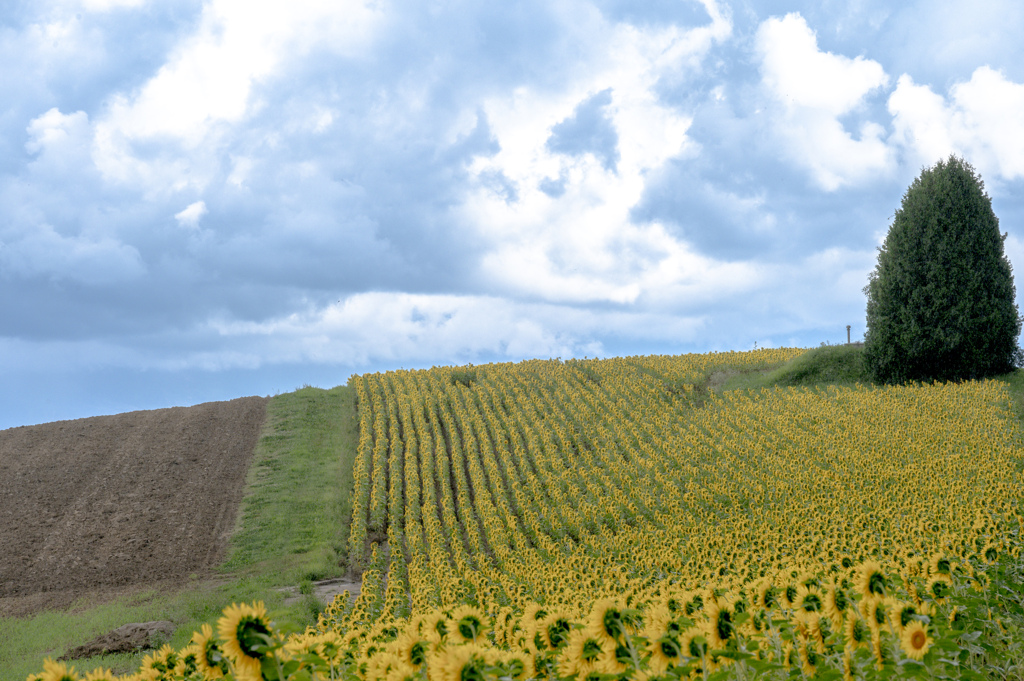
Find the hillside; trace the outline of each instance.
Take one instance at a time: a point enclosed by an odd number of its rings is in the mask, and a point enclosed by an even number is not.
[[[202,618],[215,629],[192,647],[183,627],[170,646],[140,662],[164,678],[212,679],[229,670],[238,678],[455,679],[709,678],[892,678],[897,676],[995,678],[1024,663],[1024,492],[1024,431],[1020,423],[1021,374],[955,384],[873,386],[866,379],[856,346],[826,346],[809,352],[798,349],[598,360],[547,360],[362,375],[331,391],[307,389],[273,399],[249,475],[240,519],[224,569],[243,576],[222,617],[205,601]],[[258,600],[287,573],[310,595],[315,578],[345,574],[362,577],[357,597],[335,599],[305,631],[280,620],[280,597],[266,611]],[[201,666],[198,650],[221,651]],[[239,587],[260,578],[261,588]]]

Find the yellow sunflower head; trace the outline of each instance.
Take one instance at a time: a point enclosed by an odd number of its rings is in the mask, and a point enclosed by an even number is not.
[[[166,675],[174,670],[178,663],[179,657],[177,652],[170,645],[166,644],[157,651],[144,657],[141,667],[145,670],[152,670],[156,672],[160,675]]]
[[[570,677],[574,675],[579,679],[585,678],[590,674],[596,672],[600,659],[608,653],[608,648],[614,646],[614,642],[603,636],[594,636],[582,629],[574,629],[569,634],[566,646],[559,656],[558,667],[560,676]]]
[[[889,607],[888,612],[894,628],[898,632],[902,632],[919,612],[917,606],[912,603],[895,599],[887,599],[886,602]]]
[[[851,609],[847,614],[844,630],[846,645],[850,650],[869,645],[872,635],[869,625]]]
[[[595,636],[601,636],[613,640],[619,640],[626,632],[626,625],[623,619],[624,606],[615,598],[607,597],[598,600],[593,605],[587,619],[585,628]]]
[[[203,678],[212,680],[221,678],[227,670],[227,662],[223,656],[219,645],[213,634],[210,624],[203,624],[200,631],[194,632],[191,639],[191,644],[197,649],[196,665]]]
[[[683,614],[688,617],[692,617],[697,613],[703,610],[706,598],[706,593],[702,590],[689,592],[684,596]]]
[[[659,638],[649,640],[647,648],[650,653],[649,663],[650,668],[658,673],[666,672],[669,668],[680,663],[683,658],[683,654],[680,642],[676,636],[665,634]]]
[[[472,605],[466,604],[456,608],[451,612],[452,637],[455,642],[460,643],[480,640],[489,627],[485,616],[480,609]]]
[[[471,679],[485,679],[488,664],[482,647],[474,643],[469,643],[460,645],[451,645],[438,650],[432,658],[430,664],[435,673],[431,675],[431,680],[444,681],[461,681]]]
[[[79,677],[73,667],[69,667],[62,662],[58,662],[50,658],[46,658],[43,663],[44,669],[41,675],[38,675],[41,681],[78,681]]]
[[[324,632],[316,636],[316,648],[319,655],[327,662],[332,665],[341,662],[345,649],[345,642],[342,636],[336,631],[332,629]]]
[[[948,574],[940,573],[935,573],[930,576],[926,584],[925,590],[928,598],[937,602],[944,602],[946,598],[950,593],[952,589],[952,579]]]
[[[237,681],[259,681],[261,674],[261,660],[268,654],[262,650],[273,636],[273,631],[264,604],[260,602],[251,604],[235,604],[225,609],[224,614],[218,621],[218,633],[222,643],[223,655],[232,663]]]
[[[723,603],[712,602],[707,604],[705,608],[707,616],[707,635],[709,646],[713,649],[724,648],[728,642],[735,635],[735,626],[733,622],[733,612]]]
[[[799,643],[798,648],[798,652],[801,669],[805,676],[809,678],[814,676],[821,661],[821,658],[811,640],[806,640]]]
[[[910,621],[903,629],[900,639],[900,644],[903,651],[907,656],[918,661],[921,661],[934,641],[928,635],[927,627],[919,620],[915,620]]]
[[[597,667],[596,671],[602,674],[622,677],[630,671],[632,661],[630,651],[621,641],[615,641],[604,648],[604,652],[597,662]]]
[[[533,670],[528,661],[529,655],[523,652],[506,651],[491,647],[485,647],[483,651],[484,658],[488,665],[492,668],[491,672],[496,678],[522,681],[534,676]]]
[[[116,681],[117,678],[111,670],[106,668],[97,668],[88,673],[83,677],[82,681]]]
[[[445,612],[438,610],[426,616],[423,623],[423,627],[424,633],[429,640],[436,642],[442,642],[446,641],[454,628],[452,623]]]
[[[683,632],[679,639],[681,651],[685,657],[693,659],[700,659],[707,655],[708,649],[708,639],[703,628],[695,626],[689,628]]]
[[[755,606],[763,609],[768,610],[779,605],[779,589],[771,578],[761,578],[757,584],[754,593]]]
[[[944,553],[940,552],[935,554],[930,558],[928,566],[929,575],[942,574],[947,575],[951,574],[953,565],[951,559]]]
[[[881,566],[877,561],[871,560],[862,563],[857,570],[856,585],[857,591],[861,594],[864,599],[869,599],[882,597],[886,594],[887,580]]]
[[[662,601],[649,608],[646,617],[645,635],[650,641],[668,633],[678,634],[681,630],[679,626],[675,621],[673,611]],[[672,631],[668,631],[671,627]]]
[[[427,662],[428,658],[434,647],[428,639],[407,629],[401,633],[394,643],[394,650],[402,663],[414,669],[421,669]]]
[[[814,586],[808,586],[801,584],[797,589],[793,603],[794,609],[806,612],[820,613],[824,607],[824,599],[819,589]]]
[[[542,642],[546,648],[553,650],[559,649],[567,643],[569,634],[572,629],[572,622],[567,615],[557,611],[550,614],[538,623],[537,631]]]
[[[173,671],[175,675],[187,678],[195,674],[198,670],[198,661],[200,650],[193,644],[188,644],[180,653],[177,664]]]
[[[827,616],[835,623],[840,623],[844,617],[850,605],[850,600],[845,590],[840,585],[833,583],[829,583],[826,588],[823,600],[823,612]]]

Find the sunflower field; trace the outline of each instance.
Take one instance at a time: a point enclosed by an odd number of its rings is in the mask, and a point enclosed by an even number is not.
[[[349,548],[349,564],[363,572],[359,597],[338,596],[308,631],[287,636],[278,633],[260,602],[226,608],[217,628],[204,627],[183,650],[166,647],[148,657],[134,679],[372,679],[405,680],[775,678],[1024,678],[1024,562],[1021,555],[1023,439],[1006,384],[995,380],[954,384],[767,389],[718,393],[706,388],[712,372],[780,364],[804,351],[768,348],[751,352],[517,363],[370,374],[354,377],[360,424]],[[77,680],[74,671],[50,660],[31,680]],[[96,671],[82,679],[112,679],[110,672]]]

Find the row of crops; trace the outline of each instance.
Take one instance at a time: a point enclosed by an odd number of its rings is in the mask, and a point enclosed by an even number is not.
[[[362,590],[354,601],[340,596],[320,618],[319,626],[299,635],[279,637],[259,604],[232,606],[216,631],[198,632],[187,650],[164,650],[148,658],[139,678],[359,678],[372,679],[683,678],[967,676],[1005,664],[991,639],[1008,651],[1017,637],[1012,600],[1001,593],[1015,588],[1021,518],[1021,436],[1005,385],[996,381],[925,386],[780,389],[716,394],[705,387],[714,370],[754,368],[787,360],[802,351],[779,349],[740,353],[518,363],[355,376],[360,424],[348,560],[363,571]]]

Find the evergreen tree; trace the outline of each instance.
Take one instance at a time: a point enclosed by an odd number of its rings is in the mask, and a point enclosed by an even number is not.
[[[1024,356],[1017,344],[1022,320],[1017,310],[1011,266],[1003,251],[1004,238],[981,179],[969,163],[953,156],[923,171],[906,191],[878,255],[878,262],[864,290],[868,297],[864,357],[867,370],[877,382],[943,381],[979,378],[1004,373],[1022,365]]]

